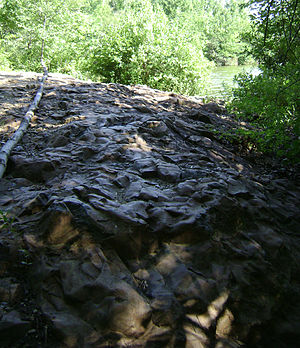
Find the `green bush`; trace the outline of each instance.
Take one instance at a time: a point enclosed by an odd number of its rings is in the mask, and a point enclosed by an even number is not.
[[[208,73],[209,63],[203,56],[201,47],[192,41],[188,33],[180,29],[175,23],[171,23],[160,8],[154,10],[150,1],[142,0],[120,12],[118,18],[112,24],[98,27],[98,33],[93,45],[89,45],[90,57],[85,68],[93,77],[105,82],[113,82],[127,84],[145,84],[155,88],[189,94],[202,93]]]
[[[240,130],[240,133],[245,134],[249,137],[259,150],[266,152],[273,152],[282,157],[286,157],[296,162],[300,161],[300,123],[299,112],[300,108],[298,95],[300,87],[299,72],[295,71],[295,65],[286,65],[275,73],[266,69],[258,76],[254,77],[251,75],[244,74],[237,77],[238,87],[233,90],[233,98],[229,105],[232,110],[241,118],[249,122],[254,128],[251,130]]]
[[[82,42],[84,40],[89,29],[87,16],[83,12],[85,4],[85,0],[54,0],[50,2],[41,0],[31,1],[19,0],[17,1],[5,0],[0,8],[0,38],[3,37],[0,50],[0,65],[4,65],[4,60],[1,56],[1,48],[5,53],[5,57],[11,68],[16,70],[41,71],[41,66],[40,61],[42,44],[44,40],[44,60],[50,71],[69,73],[75,73],[79,70],[81,62]],[[7,26],[7,18],[13,18],[9,21]]]
[[[44,60],[50,72],[68,73],[83,78],[90,77],[96,80],[129,84],[143,83],[155,88],[171,90],[188,94],[203,94],[210,64],[208,58],[218,62],[237,57],[241,58],[244,44],[240,43],[240,35],[248,21],[248,17],[238,5],[245,0],[231,0],[227,2],[198,0],[74,0],[2,0],[0,6],[0,67],[21,70],[41,71],[40,60],[42,47],[44,47]]]
[[[252,30],[245,36],[251,45],[251,53],[258,62],[262,71],[261,75],[254,77],[247,75],[240,76],[237,80],[240,88],[233,90],[233,99],[231,105],[241,117],[246,119],[254,128],[247,132],[247,136],[263,151],[271,151],[284,158],[288,158],[295,162],[300,162],[300,119],[299,114],[300,66],[299,62],[300,50],[299,22],[300,8],[297,0],[276,1],[260,0],[249,0],[248,4],[253,10],[251,15],[252,25]],[[245,133],[245,129],[239,132]]]
[[[7,55],[3,49],[3,47],[0,47],[0,70],[10,70],[11,63],[10,62],[7,56]],[[0,43],[1,45],[1,41]]]

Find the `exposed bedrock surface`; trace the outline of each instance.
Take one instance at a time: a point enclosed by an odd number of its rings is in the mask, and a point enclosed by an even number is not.
[[[223,131],[234,126],[235,120],[220,106],[213,103],[203,105],[199,100],[140,86],[129,87],[115,84],[94,84],[53,77],[48,81],[34,124],[12,154],[6,175],[0,182],[0,209],[15,217],[14,223],[2,230],[0,240],[0,339],[4,346],[41,347],[206,347],[298,347],[300,340],[300,199],[297,178],[275,175],[243,158],[233,148],[217,139],[215,130]],[[35,307],[34,314],[20,308],[20,301],[24,303],[29,290]],[[21,263],[22,267],[18,272],[13,270]]]

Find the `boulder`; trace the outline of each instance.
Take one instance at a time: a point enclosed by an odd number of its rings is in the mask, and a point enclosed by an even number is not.
[[[53,347],[204,347],[297,347],[299,343],[299,266],[300,194],[296,169],[274,171],[257,153],[249,157],[217,135],[239,125],[233,115],[228,115],[221,104],[214,102],[203,105],[199,99],[155,90],[145,86],[123,86],[119,84],[95,84],[52,75],[43,100],[37,112],[38,120],[14,150],[5,176],[0,183],[0,346],[16,348],[26,344],[35,347],[46,345]]]

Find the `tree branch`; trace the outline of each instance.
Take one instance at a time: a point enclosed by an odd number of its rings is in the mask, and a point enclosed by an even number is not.
[[[268,7],[266,19],[266,23],[264,33],[264,47],[266,43],[267,34],[268,30],[269,19],[271,7],[273,3],[274,0],[272,0],[268,3]]]

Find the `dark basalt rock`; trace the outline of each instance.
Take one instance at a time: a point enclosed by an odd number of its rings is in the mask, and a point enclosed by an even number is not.
[[[32,127],[12,155],[6,177],[0,180],[0,208],[15,220],[1,220],[0,252],[0,344],[19,348],[22,336],[29,339],[38,326],[37,313],[31,316],[14,307],[32,291],[35,295],[35,305],[40,319],[48,328],[49,342],[40,339],[31,346],[54,347],[237,347],[297,347],[299,340],[299,322],[300,280],[299,271],[300,191],[297,182],[286,178],[277,178],[259,165],[255,166],[231,147],[218,141],[214,131],[232,127],[233,118],[217,103],[202,104],[195,99],[150,89],[145,86],[126,87],[118,84],[86,84],[72,79],[60,81],[54,77],[49,80],[43,102],[38,110],[39,124]],[[23,250],[23,271],[17,273],[12,265],[19,262],[18,250]],[[44,122],[53,126],[35,131]],[[64,117],[57,117],[63,109]]]
[[[30,328],[30,323],[31,322],[22,320],[19,313],[16,311],[11,311],[11,312],[3,314],[1,317],[0,326],[0,339],[3,345],[8,347],[9,346],[14,344],[19,339],[23,337]]]
[[[42,158],[36,158],[28,159],[24,157],[20,156],[11,156],[10,160],[8,172],[13,176],[17,178],[24,178],[37,183],[41,182],[41,183],[45,182],[48,178],[52,177],[56,174],[55,171],[55,164],[50,160]]]

